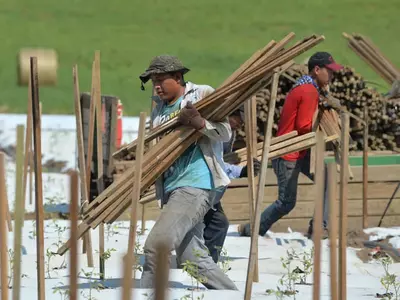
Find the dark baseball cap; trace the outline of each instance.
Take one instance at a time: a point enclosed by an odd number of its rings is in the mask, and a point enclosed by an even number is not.
[[[331,54],[327,52],[317,52],[311,56],[308,62],[308,67],[309,71],[313,70],[315,66],[324,67],[329,69],[333,71],[337,71],[343,68],[343,66],[335,62]]]

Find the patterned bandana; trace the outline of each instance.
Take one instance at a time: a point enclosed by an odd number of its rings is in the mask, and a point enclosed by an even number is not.
[[[322,97],[320,96],[326,96],[327,93],[323,91],[321,91],[314,79],[309,75],[302,75],[304,76],[300,77],[292,87],[293,90],[296,87],[306,84],[312,84],[317,90],[319,94],[320,95],[319,100],[322,101]]]

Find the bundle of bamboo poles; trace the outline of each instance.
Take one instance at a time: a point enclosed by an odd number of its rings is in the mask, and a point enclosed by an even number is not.
[[[343,35],[348,41],[348,46],[358,55],[373,69],[389,84],[393,84],[394,81],[400,79],[400,70],[393,65],[389,60],[372,41],[368,38],[362,35],[353,33],[353,34],[342,33]]]
[[[235,72],[218,88],[211,94],[194,105],[207,120],[218,121],[223,120],[268,83],[274,71],[282,68],[294,58],[313,47],[324,40],[323,36],[313,35],[298,42],[286,49],[284,48],[293,37],[293,32],[278,42],[272,41],[263,48],[259,50]],[[163,136],[155,146],[150,148],[143,157],[143,167],[141,187],[141,194],[152,185],[159,176],[164,173],[185,150],[201,136],[199,132],[178,123],[177,117],[155,128],[146,135],[145,140],[147,142],[159,137]],[[79,236],[83,235],[90,228],[95,228],[101,224],[115,221],[131,204],[132,182],[135,175],[135,168],[133,166],[89,204],[83,213],[83,221],[79,226]],[[122,157],[136,150],[137,140],[115,152],[114,158]],[[68,250],[70,240],[57,251],[61,256]]]

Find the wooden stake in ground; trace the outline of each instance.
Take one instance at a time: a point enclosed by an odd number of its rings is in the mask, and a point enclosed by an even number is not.
[[[138,218],[137,213],[138,202],[140,198],[140,192],[142,172],[142,164],[144,148],[145,129],[146,123],[146,115],[143,111],[140,115],[138,138],[138,144],[136,149],[135,166],[135,174],[133,186],[130,221],[129,234],[128,249],[125,258],[124,276],[123,283],[123,300],[131,300],[131,288],[132,268],[134,261],[134,256],[133,256],[136,239],[137,223]]]
[[[6,223],[6,216],[8,207],[6,204],[7,198],[2,197],[0,201],[0,245],[1,243],[0,252],[0,264],[1,270],[0,274],[1,278],[1,300],[8,300],[8,249]],[[5,156],[3,152],[0,152],[0,190],[4,190],[6,185],[5,178],[5,169],[6,171],[5,162]]]
[[[340,205],[340,224],[339,228],[340,232],[339,239],[339,299],[346,300],[347,296],[347,291],[346,287],[347,281],[346,277],[347,265],[346,253],[347,245],[347,206],[348,197],[347,199],[348,177],[348,164],[349,142],[349,115],[343,111],[341,114],[341,152],[340,181],[339,197]]]
[[[245,122],[246,140],[247,160],[248,176],[247,174],[249,190],[248,188],[249,198],[249,212],[250,226],[253,226],[256,189],[254,170],[253,158],[257,156],[255,153],[257,151],[254,147],[254,140],[255,130],[256,130],[253,126],[253,117],[257,117],[253,115],[253,107],[256,103],[255,104],[256,98],[251,98],[244,104]],[[258,251],[256,251],[255,256],[256,263],[255,264],[253,281],[258,283]],[[255,249],[258,249],[258,241],[257,239]],[[253,230],[251,227],[251,233]]]
[[[24,147],[24,125],[17,125],[17,136],[16,159],[16,179],[15,202],[15,209],[14,220],[15,224],[14,245],[14,254],[13,281],[13,300],[20,300],[21,275],[21,258],[22,250],[21,252],[22,240],[22,230],[24,219],[24,207],[25,197],[23,194],[23,179]]]
[[[259,232],[260,224],[260,218],[261,216],[260,207],[263,201],[266,178],[269,156],[269,149],[271,144],[273,123],[276,99],[277,98],[278,82],[279,74],[274,72],[273,79],[273,83],[270,102],[269,102],[267,123],[265,133],[265,138],[263,146],[263,153],[261,163],[261,169],[258,184],[254,218],[252,226],[250,252],[248,266],[245,293],[244,299],[247,300],[251,299],[252,287],[255,266],[256,262],[256,258],[255,256],[257,249],[256,249]]]
[[[32,135],[32,103],[31,84],[31,80],[29,77],[28,90],[28,96],[27,115],[26,122],[25,145],[25,154],[24,163],[23,186],[24,210],[25,208],[25,204],[27,185],[28,167],[30,171],[30,180],[32,179],[31,164]],[[30,198],[30,204],[32,204],[32,200],[31,193],[32,189],[32,185],[30,182],[30,188],[29,192]]]
[[[0,190],[0,195],[2,198],[6,206],[6,215],[5,219],[7,223],[8,231],[11,232],[12,232],[13,228],[12,224],[11,215],[9,208],[8,196],[6,182],[2,190]],[[5,174],[5,178],[7,178],[6,173]]]
[[[100,67],[100,51],[96,51],[94,63],[95,67],[95,79],[93,87],[92,101],[95,103],[96,119],[96,135],[97,157],[97,181],[98,193],[99,195],[103,192],[104,188],[104,184],[103,177],[104,173],[103,158],[103,117],[102,113],[101,90]],[[104,251],[105,247],[104,242],[104,225],[102,222],[99,226],[99,259],[100,279],[104,281],[105,275],[105,268]]]
[[[70,259],[70,279],[69,300],[77,300],[77,283],[78,261],[77,255],[78,227],[78,175],[76,171],[70,172],[70,198],[71,196],[70,205],[70,228],[71,226],[70,234],[71,238]]]
[[[35,191],[36,228],[37,254],[37,286],[38,300],[45,300],[44,261],[44,248],[43,207],[42,178],[42,162],[41,139],[41,123],[39,93],[38,78],[37,57],[30,57],[31,75],[32,99],[33,132],[34,146]]]
[[[166,244],[160,244],[157,248],[157,261],[155,277],[155,300],[166,300],[166,291],[168,287],[169,271],[169,258],[168,260],[170,250]]]
[[[330,280],[331,300],[338,300],[338,292],[337,253],[337,240],[338,230],[337,207],[337,168],[335,162],[328,163],[328,184],[329,208],[329,234],[330,256]]]
[[[315,214],[313,224],[314,259],[313,282],[313,300],[320,300],[320,288],[321,266],[321,240],[322,234],[323,212],[324,186],[324,154],[325,146],[324,137],[322,131],[318,130],[316,134],[316,156],[315,183],[317,191],[315,201]]]
[[[365,125],[364,123],[363,138],[363,228],[367,228],[368,226],[368,107],[366,104],[364,107],[364,119]]]
[[[78,151],[79,169],[81,188],[81,204],[84,210],[87,207],[88,203],[89,196],[87,184],[85,159],[84,152],[83,132],[82,119],[80,100],[78,69],[77,64],[73,68],[74,95],[75,110],[76,124],[76,131]],[[89,267],[93,267],[93,255],[91,235],[89,230],[85,235],[83,239],[85,246],[87,257],[87,262]]]

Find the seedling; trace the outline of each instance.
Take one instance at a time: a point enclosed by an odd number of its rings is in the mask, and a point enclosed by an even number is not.
[[[59,283],[60,284],[53,289],[53,294],[59,293],[58,294],[60,295],[61,299],[61,300],[65,300],[69,299],[69,291],[70,290],[66,289],[60,287],[64,285],[63,282],[59,282]]]
[[[110,238],[115,235],[119,234],[119,231],[117,231],[119,228],[117,224],[107,224],[106,227],[106,237],[108,242]]]
[[[216,249],[219,250],[220,250],[220,256],[218,262],[219,267],[223,270],[224,273],[226,273],[231,269],[230,264],[231,261],[228,255],[227,249],[222,247],[217,247],[216,245]]]
[[[287,250],[287,257],[281,257],[282,267],[286,270],[286,274],[285,274],[280,278],[279,283],[280,286],[277,286],[277,290],[269,289],[266,291],[267,295],[275,295],[277,299],[282,299],[286,296],[293,296],[294,300],[296,295],[299,292],[295,288],[296,283],[300,280],[302,276],[298,272],[293,269],[292,262],[296,259],[298,259],[298,256],[293,249],[290,250]]]
[[[12,284],[11,284],[13,280],[13,271],[15,259],[15,254],[13,250],[14,249],[9,248],[8,251],[9,270],[8,281],[8,288],[11,289],[12,289]],[[25,278],[29,277],[25,274],[23,274],[22,273],[21,278]]]
[[[313,270],[313,269],[314,247],[312,247],[310,251],[304,251],[300,257],[300,261],[302,264],[303,268],[302,272],[303,271],[302,275],[300,275],[300,283],[298,284],[307,284],[307,276],[311,275]]]
[[[95,270],[93,267],[92,271],[88,272],[84,271],[86,270],[81,269],[81,271],[87,279],[89,279],[89,292],[81,291],[81,294],[85,299],[90,300],[96,300],[98,299],[93,296],[93,290],[100,291],[107,288],[99,281],[97,280],[92,279],[96,276],[100,276],[102,274],[98,273],[95,273],[94,270]]]
[[[385,294],[381,294],[377,293],[377,298],[385,299],[390,300],[400,300],[400,281],[397,277],[396,274],[392,273],[389,272],[389,267],[392,263],[393,262],[391,258],[389,257],[384,257],[380,259],[381,264],[384,270],[384,275],[380,280],[381,283],[385,290]]]

